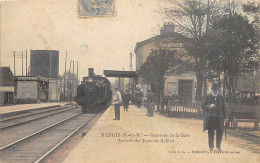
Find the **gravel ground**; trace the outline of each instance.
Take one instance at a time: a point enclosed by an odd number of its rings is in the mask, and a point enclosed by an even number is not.
[[[69,163],[74,162],[179,162],[231,162],[251,162],[249,163],[260,162],[259,153],[251,150],[246,145],[250,144],[248,140],[245,140],[240,137],[235,137],[230,133],[226,141],[225,141],[223,136],[222,148],[222,152],[215,151],[209,152],[207,139],[207,132],[202,132],[202,121],[200,120],[179,118],[169,118],[157,113],[156,112],[154,117],[147,117],[145,108],[138,109],[134,106],[130,106],[129,111],[124,113],[122,105],[121,108],[121,118],[119,122],[114,120],[114,108],[112,107],[108,108],[107,110],[84,138],[72,151],[64,161]],[[259,144],[250,143],[252,147],[259,148]],[[236,145],[242,143],[243,145]]]

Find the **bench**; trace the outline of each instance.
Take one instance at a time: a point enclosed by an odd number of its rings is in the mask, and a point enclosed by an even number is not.
[[[253,122],[254,124],[254,129],[258,129],[259,118],[260,106],[230,106],[228,110],[229,110],[229,121],[231,121],[231,127],[237,128],[237,123],[240,122]]]

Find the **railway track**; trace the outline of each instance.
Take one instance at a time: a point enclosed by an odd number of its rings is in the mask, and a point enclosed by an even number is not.
[[[7,113],[7,115],[0,115],[1,119],[0,118],[0,122],[4,122],[5,121],[17,119],[28,116],[38,114],[45,112],[47,112],[59,109],[60,108],[64,108],[61,106],[50,106],[52,107],[47,107],[39,108],[31,110],[27,110],[23,112],[17,112],[11,113]]]
[[[75,114],[54,124],[51,125],[33,133],[7,145],[0,147],[0,157],[2,162],[39,162],[43,161],[46,157],[58,148],[85,125],[92,119],[94,118],[96,114],[89,114],[75,113]]]
[[[59,106],[61,107],[56,107],[48,109],[38,110],[27,113],[20,114],[18,115],[12,116],[5,118],[1,118],[0,123],[0,130],[4,130],[15,126],[20,125],[37,120],[58,114],[69,111],[73,109],[75,109],[75,107],[63,106]]]
[[[56,108],[61,107],[60,105],[52,105],[54,106],[50,106],[37,108],[32,109],[24,110],[13,112],[0,114],[0,119],[3,120],[10,118],[18,117],[18,118],[22,116],[26,116],[27,114],[36,113],[40,111],[48,110]],[[66,104],[65,106],[67,106]]]

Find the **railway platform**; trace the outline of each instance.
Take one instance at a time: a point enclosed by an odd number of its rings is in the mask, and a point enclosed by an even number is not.
[[[44,107],[49,107],[53,106],[58,105],[62,106],[68,103],[69,102],[40,102],[42,103],[32,104],[21,104],[6,106],[0,106],[0,115],[7,114],[12,114],[16,112],[20,112],[28,110],[31,110]]]
[[[246,162],[251,163],[260,162],[259,153],[234,145],[237,143],[242,143],[240,139],[233,138],[228,135],[226,141],[223,134],[222,147],[222,152],[218,152],[217,150],[210,152],[208,148],[208,141],[207,132],[203,132],[202,129],[203,121],[196,119],[174,118],[170,118],[157,112],[154,113],[154,117],[150,117],[146,116],[146,110],[144,107],[140,108],[131,105],[127,112],[123,111],[123,107],[120,108],[121,114],[120,120],[114,120],[114,107],[112,106],[108,108],[92,128],[84,137],[80,143],[76,146],[74,148],[63,162],[68,163],[75,162],[79,163],[88,162],[143,162],[197,162],[201,163],[206,162],[216,163],[214,162]]]

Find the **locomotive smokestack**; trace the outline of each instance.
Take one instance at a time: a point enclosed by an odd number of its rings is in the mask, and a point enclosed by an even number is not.
[[[88,68],[89,73],[89,77],[93,77],[94,75],[94,68]]]

